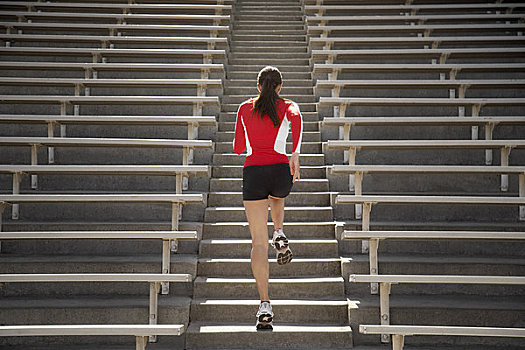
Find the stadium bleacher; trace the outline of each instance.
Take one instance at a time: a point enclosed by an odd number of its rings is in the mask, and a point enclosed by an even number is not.
[[[0,199],[0,349],[159,349],[338,349],[525,350],[525,268],[524,258],[525,236],[525,59],[525,6],[524,2],[465,0],[81,0],[0,1]],[[254,318],[259,302],[249,262],[251,242],[242,202],[242,157],[233,154],[232,143],[238,104],[257,94],[256,73],[266,65],[276,65],[283,74],[282,96],[298,102],[304,122],[300,180],[286,201],[284,229],[294,252],[293,262],[280,267],[270,252],[270,295],[275,315],[273,332],[256,332]]]

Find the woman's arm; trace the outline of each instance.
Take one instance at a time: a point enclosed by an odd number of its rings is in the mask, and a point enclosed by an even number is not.
[[[303,123],[302,116],[300,112],[299,107],[294,101],[290,106],[288,110],[287,117],[291,121],[292,139],[292,155],[290,159],[290,170],[293,177],[293,182],[300,179],[300,168],[299,157],[302,140],[303,128]]]
[[[234,152],[239,155],[245,150],[246,146],[245,133],[244,126],[242,122],[242,117],[240,112],[242,104],[238,109],[237,113],[235,130],[233,144]]]

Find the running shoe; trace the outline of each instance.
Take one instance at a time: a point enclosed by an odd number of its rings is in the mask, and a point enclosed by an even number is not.
[[[283,265],[288,263],[292,260],[293,254],[289,247],[287,238],[282,230],[283,229],[274,230],[272,242],[272,246],[276,251],[276,257],[278,265]]]
[[[257,320],[256,323],[256,329],[273,329],[273,313],[272,308],[269,302],[262,302],[256,315]]]

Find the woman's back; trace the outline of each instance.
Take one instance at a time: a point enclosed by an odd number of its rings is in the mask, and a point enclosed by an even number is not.
[[[234,152],[240,154],[247,148],[247,156],[244,166],[273,164],[282,163],[288,163],[288,158],[286,155],[286,140],[291,126],[292,132],[292,152],[300,153],[300,148],[302,140],[302,134],[303,130],[302,119],[298,105],[293,101],[286,99],[281,99],[276,102],[276,109],[280,124],[280,127],[275,127],[273,121],[267,117],[261,118],[254,110],[255,97],[242,103],[239,107],[237,114],[234,142]]]

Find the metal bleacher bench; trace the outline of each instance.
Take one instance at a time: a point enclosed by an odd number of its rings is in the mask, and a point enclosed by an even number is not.
[[[36,47],[16,47],[0,47],[0,54],[5,56],[10,55],[17,55],[58,56],[56,55],[66,56],[70,55],[77,56],[92,56],[92,63],[100,62],[105,63],[106,56],[134,57],[139,56],[162,57],[203,57],[203,63],[212,63],[213,56],[223,59],[226,57],[226,50],[186,49],[157,49],[153,48],[143,49],[130,49],[90,48]]]
[[[400,89],[404,88],[411,89],[437,89],[450,88],[458,90],[458,98],[465,98],[465,93],[468,88],[523,88],[525,85],[525,80],[521,79],[487,79],[483,80],[479,79],[445,80],[436,79],[404,80],[394,80],[317,80],[314,90],[314,95],[320,89],[331,89],[331,97],[339,97],[340,93],[343,88],[371,88],[375,89],[382,88],[391,88]],[[455,98],[455,94],[449,97]],[[3,82],[0,79],[0,84]]]
[[[39,174],[68,175],[105,175],[170,176],[175,176],[175,193],[182,194],[183,186],[183,178],[188,175],[197,176],[210,176],[211,171],[209,165],[0,165],[0,174],[12,174],[13,195],[20,194],[20,183],[24,176],[31,174],[31,184],[33,189],[37,189],[37,180],[33,178]],[[12,219],[18,219],[19,215],[18,204],[13,204],[12,211]]]
[[[524,8],[523,3],[517,3],[513,2],[505,3],[483,3],[463,4],[459,3],[445,4],[405,4],[359,5],[346,5],[344,0],[341,5],[324,5],[322,0],[305,0],[305,9],[306,13],[322,14],[320,11],[332,10],[339,11],[361,11],[372,12],[381,11],[398,13],[405,11],[409,11],[413,13],[420,10],[452,11],[461,10],[472,10],[476,9],[480,10],[493,10],[497,11],[506,10],[508,13],[517,8]]]
[[[75,96],[80,96],[84,87],[85,89],[85,96],[89,96],[89,87],[99,87],[116,86],[128,88],[131,87],[164,87],[168,88],[180,86],[186,88],[193,86],[197,87],[197,96],[206,96],[206,89],[209,87],[221,87],[222,83],[221,79],[103,79],[81,78],[36,78],[14,77],[0,77],[0,86],[69,86],[74,87]]]
[[[379,283],[380,287],[380,313],[381,325],[388,325],[390,322],[390,310],[389,299],[392,284],[410,283],[413,284],[480,284],[503,285],[525,285],[525,277],[519,276],[484,276],[462,275],[359,275],[351,274],[349,277],[349,282],[360,283]],[[381,338],[382,342],[389,342],[388,334],[383,334]]]
[[[306,13],[313,13],[317,15],[321,15],[327,10],[332,10],[340,12],[349,11],[354,12],[361,11],[378,13],[376,12],[410,13],[414,14],[421,10],[436,10],[452,12],[458,10],[471,10],[476,9],[500,11],[505,11],[509,13],[517,8],[524,8],[523,4],[517,3],[473,3],[427,4],[392,4],[370,5],[348,5],[343,2],[339,5],[324,5],[322,0],[305,0],[305,9]]]
[[[472,116],[477,117],[482,106],[493,106],[498,105],[517,106],[521,106],[525,105],[525,98],[409,98],[363,97],[319,97],[319,106],[334,106],[339,107],[338,116],[342,118],[345,117],[347,106],[356,105],[361,106],[365,105],[370,106],[472,106]]]
[[[81,273],[77,274],[0,274],[0,283],[41,283],[39,282],[54,283],[73,282],[77,283],[84,282],[121,282],[125,283],[146,282],[150,283],[149,302],[149,325],[156,325],[158,320],[158,296],[162,283],[185,283],[192,282],[192,276],[188,274],[154,274],[142,273],[131,274],[123,273],[117,274],[113,273],[103,274]],[[141,337],[154,336],[150,340],[154,341],[155,333],[138,333]],[[12,334],[8,332],[4,333],[0,327],[0,335],[5,336]],[[182,328],[180,330],[168,334],[178,335]],[[144,337],[141,342],[144,344],[142,348],[144,350],[145,342]],[[126,333],[130,335],[138,335],[131,333]],[[38,335],[43,335],[43,333],[38,333]],[[51,334],[57,335],[55,332]]]
[[[525,37],[521,36],[500,36],[452,36],[444,37],[440,36],[430,37],[376,37],[369,38],[341,37],[323,37],[317,38],[313,37],[309,39],[311,48],[317,48],[320,46],[326,50],[331,50],[335,44],[342,44],[356,46],[354,45],[372,44],[379,45],[410,44],[416,46],[426,45],[424,47],[429,47],[436,48],[443,43],[451,43],[455,44],[462,43],[510,43],[519,42],[523,44]]]
[[[436,64],[397,63],[385,64],[334,64],[314,63],[313,74],[322,73],[328,73],[328,80],[336,80],[339,74],[344,71],[349,72],[367,72],[371,71],[392,72],[434,72],[442,74],[441,79],[445,79],[445,74],[449,72],[449,79],[454,79],[459,72],[498,72],[502,71],[519,72],[525,71],[525,63],[488,63],[470,64],[466,63]]]
[[[308,35],[312,35],[316,33],[320,33],[321,37],[326,37],[333,32],[343,32],[347,33],[351,32],[364,33],[376,32],[383,33],[415,33],[425,36],[430,36],[430,34],[442,31],[446,32],[455,31],[459,32],[464,31],[470,32],[474,30],[493,31],[499,32],[504,31],[522,32],[525,28],[525,23],[497,23],[495,24],[449,24],[443,25],[439,24],[397,25],[349,25],[315,26],[309,25],[307,31]]]
[[[137,104],[144,105],[149,104],[154,105],[167,104],[172,105],[176,104],[189,105],[193,105],[193,115],[200,116],[202,112],[203,105],[212,105],[219,106],[219,100],[218,96],[135,96],[131,95],[121,96],[82,96],[60,95],[0,95],[0,102],[6,103],[23,104],[29,103],[46,104],[59,104],[61,109],[61,115],[66,115],[68,104],[76,105],[87,104],[119,104],[124,105]]]
[[[178,336],[184,333],[184,325],[141,325],[127,324],[121,325],[119,324],[109,325],[82,324],[84,325],[28,325],[0,326],[0,336],[10,337],[27,336],[78,336],[82,335],[99,336],[115,336],[124,335],[135,336],[136,340],[136,350],[146,350],[147,338],[159,335]]]
[[[444,48],[410,49],[376,49],[318,50],[312,50],[311,62],[315,62],[315,60],[325,60],[325,63],[331,64],[336,59],[340,57],[354,58],[373,57],[385,57],[408,56],[412,58],[418,58],[423,57],[438,60],[440,64],[445,63],[448,58],[473,57],[480,57],[523,56],[525,53],[525,47],[510,47],[506,48],[496,47],[488,47],[486,48]]]
[[[196,44],[206,44],[208,49],[214,49],[218,46],[228,48],[227,38],[211,37],[192,37],[158,36],[117,36],[73,35],[52,35],[30,34],[0,34],[0,41],[5,41],[5,46],[11,46],[11,42],[27,41],[34,42],[50,42],[54,43],[61,42],[73,42],[77,43],[84,42],[93,42],[100,43],[102,48],[114,48],[114,44],[119,43],[163,43],[175,45],[183,43]]]
[[[184,24],[135,24],[131,25],[122,23],[118,24],[96,23],[70,23],[48,22],[5,22],[0,22],[0,27],[6,27],[6,34],[10,34],[12,30],[17,29],[20,35],[23,29],[48,29],[95,30],[106,29],[111,36],[119,35],[122,31],[129,32],[156,32],[161,33],[172,32],[197,33],[208,32],[210,37],[217,37],[220,33],[221,35],[229,33],[230,28],[226,25],[206,25]]]
[[[18,195],[0,195],[0,233],[1,231],[1,219],[3,211],[7,205],[26,203],[118,203],[162,203],[171,204],[172,208],[171,221],[171,230],[177,231],[179,223],[179,210],[181,204],[190,203],[205,203],[205,198],[203,194],[92,194],[84,195],[62,194],[46,194],[32,195],[20,194]]]
[[[141,14],[143,13],[135,14],[100,13],[94,12],[88,13],[83,11],[73,12],[54,12],[50,11],[40,12],[18,11],[0,11],[0,16],[5,17],[15,17],[20,20],[35,19],[43,20],[68,18],[66,19],[88,19],[92,22],[99,20],[112,20],[118,23],[129,22],[136,20],[167,21],[173,22],[182,21],[182,22],[189,21],[193,23],[210,23],[217,25],[230,22],[230,15],[193,14]]]
[[[162,263],[161,274],[170,274],[170,251],[176,252],[178,248],[178,240],[198,240],[197,231],[19,231],[12,232],[0,232],[0,241],[13,240],[131,240],[133,239],[140,240],[161,239],[163,243],[162,248]],[[167,289],[163,285],[163,294],[167,294]]]
[[[99,71],[124,71],[128,70],[145,71],[168,71],[201,72],[201,79],[208,79],[209,73],[212,71],[220,73],[223,78],[224,74],[224,64],[184,63],[170,63],[166,64],[162,63],[87,63],[65,62],[34,62],[0,61],[0,69],[17,70],[78,70],[83,71],[86,79],[90,78],[97,79]]]
[[[100,3],[92,2],[84,3],[80,2],[74,3],[58,3],[34,1],[3,1],[1,5],[15,7],[20,7],[28,11],[34,11],[40,9],[49,9],[51,10],[55,8],[62,9],[92,9],[103,10],[122,9],[123,13],[128,13],[135,10],[162,10],[170,12],[180,10],[186,13],[190,11],[196,11],[200,13],[207,12],[213,12],[217,15],[223,13],[230,13],[232,9],[232,5],[216,4],[191,4],[187,3],[177,4],[152,4],[142,3],[138,4],[114,3]]]
[[[504,21],[516,20],[519,21],[524,18],[523,14],[517,13],[513,14],[511,13],[506,14],[496,13],[490,13],[486,14],[458,14],[436,15],[357,15],[347,16],[343,15],[333,16],[325,16],[321,15],[317,16],[307,16],[306,21],[309,26],[313,23],[318,23],[322,26],[329,22],[357,23],[361,22],[380,21],[389,22],[387,23],[396,22],[406,23],[408,22],[422,24],[429,21],[452,22],[463,22],[475,20]]]
[[[488,337],[514,337],[525,338],[525,328],[508,328],[486,327],[472,327],[450,326],[436,326],[414,325],[359,325],[359,332],[363,334],[392,334],[392,350],[403,350],[404,344],[404,338],[407,336],[423,335],[432,336],[465,336]]]
[[[344,230],[341,235],[341,240],[364,240],[368,241],[370,275],[379,275],[378,264],[378,248],[380,240],[468,240],[507,241],[525,241],[525,232],[511,232],[503,231],[499,232],[491,231],[356,231]],[[377,292],[377,283],[371,285],[373,294]]]

